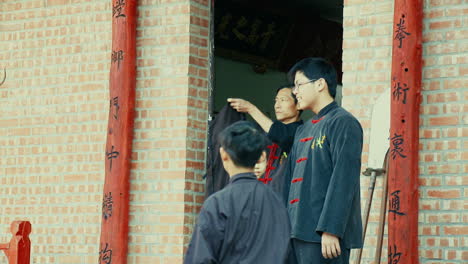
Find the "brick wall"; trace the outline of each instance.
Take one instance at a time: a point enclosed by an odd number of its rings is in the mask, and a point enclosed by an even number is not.
[[[189,241],[195,217],[203,201],[203,185],[201,179],[204,168],[208,105],[208,92],[207,88],[208,72],[208,33],[209,7],[207,1],[171,1],[149,0],[139,2],[139,16],[137,38],[138,72],[134,152],[131,181],[131,189],[130,248],[129,263],[181,263],[185,247]]]
[[[424,61],[420,132],[420,198],[419,219],[420,263],[464,263],[468,260],[467,247],[468,219],[466,199],[468,195],[468,143],[467,114],[468,110],[467,45],[466,35],[467,31],[466,17],[468,6],[462,1],[450,1],[424,0],[423,57]],[[376,2],[363,0],[345,1],[344,16],[343,69],[343,106],[355,114],[361,122],[365,131],[365,142],[363,160],[363,170],[368,166],[371,111],[375,101],[382,93],[390,92],[393,6],[393,1]],[[378,213],[380,209],[381,189],[381,180],[378,179],[363,256],[363,263],[373,263],[376,240]],[[368,193],[369,179],[364,176],[361,181],[362,187],[362,208],[364,209]],[[386,250],[383,250],[382,264],[386,262]],[[385,238],[384,245],[388,245]]]
[[[468,183],[468,72],[468,41],[467,37],[468,29],[468,4],[462,0],[448,1],[433,0],[426,1],[424,6],[423,51],[424,62],[420,132],[420,202],[419,225],[420,255],[421,263],[442,263],[447,264],[468,262],[468,215],[467,211]]]
[[[32,263],[96,263],[98,254],[105,143],[108,109],[108,80],[111,43],[111,0],[6,0],[0,2],[0,67],[7,70],[7,80],[0,88],[0,243],[9,240],[8,228],[11,221],[24,219],[32,222]],[[138,69],[135,133],[132,156],[129,263],[180,263],[202,200],[203,185],[201,179],[204,165],[208,92],[208,35],[209,9],[207,0],[140,0],[137,43]],[[424,8],[424,43],[423,100],[421,108],[420,200],[420,263],[462,263],[468,259],[467,252],[468,216],[466,212],[468,160],[467,77],[466,4],[461,0],[446,1],[426,0]],[[393,1],[345,0],[344,14],[343,71],[343,105],[359,118],[365,131],[363,168],[367,168],[371,111],[375,99],[388,90],[390,81]],[[379,203],[374,202],[363,263],[372,263]],[[367,194],[368,178],[362,178],[363,206]],[[375,201],[379,200],[381,182],[378,180]]]
[[[8,241],[11,235],[7,233],[12,220],[29,220],[32,224],[32,263],[95,263],[97,258],[100,224],[100,205],[104,175],[103,170],[107,120],[109,60],[109,53],[111,46],[110,1],[85,2],[65,0],[45,1],[7,1],[0,2],[0,68],[6,68],[7,80],[0,88],[0,235],[0,242]],[[4,256],[0,256],[0,263],[5,263]]]
[[[108,110],[108,83],[111,42],[111,0],[80,1],[76,0],[8,0],[0,2],[0,68],[7,68],[7,79],[0,89],[0,243],[10,240],[8,232],[10,222],[14,220],[29,220],[32,224],[32,263],[97,263],[98,257],[105,145]],[[201,205],[203,188],[201,182],[205,148],[207,109],[208,1],[140,1],[138,12],[136,119],[132,158],[129,263],[180,263],[190,233],[195,214]]]

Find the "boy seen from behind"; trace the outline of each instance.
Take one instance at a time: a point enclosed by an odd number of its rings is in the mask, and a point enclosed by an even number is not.
[[[184,263],[188,264],[211,263],[285,263],[288,252],[290,233],[290,226],[287,211],[280,197],[272,191],[270,187],[257,180],[254,171],[254,166],[261,157],[265,158],[265,149],[269,141],[263,132],[256,129],[251,122],[241,121],[233,124],[225,129],[220,135],[221,148],[220,153],[223,165],[230,177],[230,182],[226,187],[210,196],[205,202],[199,215],[197,224],[194,229],[191,241],[186,253]]]

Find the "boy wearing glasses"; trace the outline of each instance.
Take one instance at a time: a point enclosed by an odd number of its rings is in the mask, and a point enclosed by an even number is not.
[[[362,248],[362,228],[360,202],[360,178],[361,156],[363,140],[363,132],[360,124],[354,116],[339,106],[334,100],[336,93],[337,75],[333,66],[321,58],[308,58],[300,61],[293,66],[287,75],[295,83],[293,94],[297,97],[299,110],[312,110],[316,116],[297,129],[289,159],[289,172],[292,176],[290,185],[287,205],[291,224],[291,242],[293,249],[290,263],[322,263],[345,264],[349,263],[350,248]]]

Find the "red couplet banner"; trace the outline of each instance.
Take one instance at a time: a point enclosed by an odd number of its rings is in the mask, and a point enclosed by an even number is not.
[[[393,31],[393,42],[391,91],[390,151],[388,181],[388,263],[397,264],[409,263],[418,264],[418,177],[419,173],[418,166],[419,136],[419,111],[421,99],[422,47],[422,29],[423,9],[422,0],[395,0]]]
[[[134,118],[136,78],[136,17],[137,0],[112,0],[112,50],[110,56],[111,61],[109,91],[110,89],[108,126],[105,156],[105,179],[103,191],[102,212],[102,219],[99,254],[99,264],[127,264],[128,239],[130,172]]]

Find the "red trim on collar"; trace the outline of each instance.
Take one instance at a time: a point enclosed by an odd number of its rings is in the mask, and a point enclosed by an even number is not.
[[[309,138],[304,138],[300,139],[300,142],[306,142],[311,140],[315,137],[307,137]]]
[[[321,117],[320,119],[316,120],[311,120],[312,123],[315,124],[319,122],[324,119],[325,116]]]
[[[295,161],[298,163],[299,163],[308,159],[307,157],[302,157],[304,158],[300,158]]]

